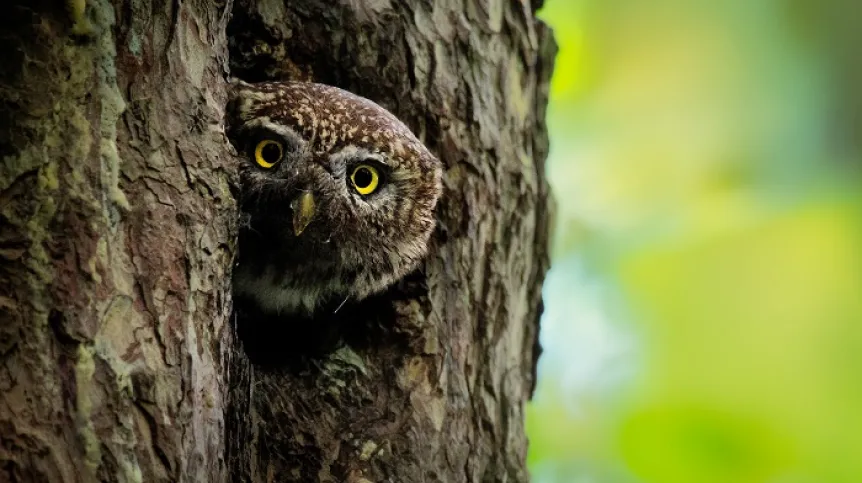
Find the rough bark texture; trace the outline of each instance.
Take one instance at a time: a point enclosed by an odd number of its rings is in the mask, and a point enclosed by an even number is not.
[[[315,0],[63,0],[17,0],[3,6],[0,51],[4,63],[0,78],[0,432],[0,482],[157,481],[309,481],[476,482],[526,481],[523,409],[533,387],[541,279],[546,268],[547,190],[542,171],[547,145],[543,122],[553,45],[548,31],[532,17],[536,6],[524,1],[478,0],[331,1]],[[336,351],[297,366],[260,366],[254,344],[235,344],[229,277],[235,246],[234,160],[222,131],[228,61],[233,75],[245,80],[304,79],[332,84],[371,98],[401,117],[447,166],[433,251],[423,269],[382,297],[344,311],[350,334]]]
[[[543,122],[553,46],[549,33],[536,19],[529,3],[475,0],[335,2],[239,0],[228,31],[232,74],[246,80],[307,79],[339,86],[373,99],[402,118],[446,165],[445,192],[438,211],[440,223],[432,255],[421,272],[376,302],[345,317],[371,336],[359,343],[352,339],[331,355],[306,368],[275,370],[236,363],[232,381],[229,425],[230,463],[233,481],[285,481],[498,482],[527,480],[524,405],[532,390],[540,300],[540,284],[547,265],[548,197],[543,167],[548,145]],[[269,333],[268,340],[297,335]],[[259,348],[246,345],[251,355]]]
[[[4,2],[0,58],[4,64],[0,88],[2,157],[0,176],[0,481],[27,482],[117,481],[126,482],[225,481],[223,338],[230,313],[229,267],[233,256],[235,204],[229,188],[232,161],[221,128],[225,98],[227,11],[211,1],[67,1]]]

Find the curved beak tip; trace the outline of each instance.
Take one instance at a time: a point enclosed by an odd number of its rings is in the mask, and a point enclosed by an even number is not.
[[[293,212],[293,227],[295,235],[298,236],[302,233],[314,218],[316,210],[316,202],[312,192],[304,192],[290,204]]]

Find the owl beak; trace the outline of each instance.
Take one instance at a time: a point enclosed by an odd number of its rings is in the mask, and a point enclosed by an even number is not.
[[[291,202],[291,206],[293,213],[293,228],[296,236],[299,236],[311,222],[316,212],[316,204],[313,192],[307,191]]]

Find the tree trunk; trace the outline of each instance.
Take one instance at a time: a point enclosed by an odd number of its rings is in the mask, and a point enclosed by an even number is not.
[[[553,47],[549,32],[533,18],[536,4],[491,0],[401,1],[247,0],[225,1],[15,0],[3,7],[0,53],[5,62],[0,77],[0,405],[0,482],[156,481],[325,481],[462,482],[527,480],[523,408],[534,383],[541,278],[547,266],[548,197],[543,167],[548,145],[543,122]],[[447,168],[432,252],[423,268],[385,294],[347,313],[346,332],[337,348],[302,366],[259,364],[253,339],[235,337],[255,321],[231,316],[230,269],[236,249],[235,158],[223,132],[229,73],[244,80],[303,79],[336,85],[377,101],[406,122]],[[292,327],[283,335],[295,339],[302,335]]]

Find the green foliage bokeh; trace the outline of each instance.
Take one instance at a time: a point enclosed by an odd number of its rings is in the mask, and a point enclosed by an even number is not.
[[[862,145],[858,122],[862,115],[861,30],[853,25],[862,8],[845,1],[658,1],[549,0],[541,13],[560,43],[548,119],[552,146],[547,173],[558,205],[553,242],[553,265],[546,284],[539,386],[527,413],[531,471],[535,482],[821,483],[862,481],[862,191],[859,187]]]

